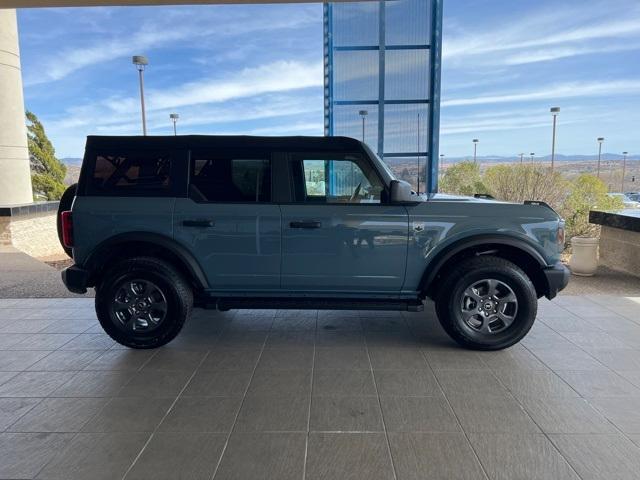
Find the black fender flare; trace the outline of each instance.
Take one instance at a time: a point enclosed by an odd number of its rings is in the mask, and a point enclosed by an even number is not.
[[[159,247],[168,251],[180,261],[195,283],[198,288],[205,289],[209,287],[209,285],[205,274],[199,263],[191,252],[186,248],[171,238],[158,233],[148,232],[129,232],[118,234],[100,243],[91,253],[83,263],[82,267],[92,272],[100,268],[105,260],[114,249],[121,245],[129,243],[141,243]]]
[[[423,275],[419,284],[418,291],[423,294],[428,291],[443,266],[452,258],[456,255],[467,249],[484,245],[496,245],[505,246],[517,249],[526,254],[537,262],[541,269],[546,268],[549,266],[543,255],[536,246],[532,242],[519,238],[505,235],[485,234],[479,234],[460,239],[445,247],[434,256],[426,265]]]

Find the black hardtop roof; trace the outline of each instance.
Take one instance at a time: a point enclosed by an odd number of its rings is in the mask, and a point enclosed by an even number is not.
[[[292,150],[330,150],[361,149],[362,145],[360,141],[352,138],[336,136],[321,137],[317,136],[258,136],[236,135],[182,135],[172,136],[87,136],[86,149],[102,148],[107,149],[132,148],[137,149],[154,149],[177,148],[187,149],[198,148],[262,148]]]

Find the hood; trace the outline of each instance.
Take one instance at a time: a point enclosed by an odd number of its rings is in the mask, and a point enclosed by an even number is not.
[[[501,201],[486,197],[479,197],[459,195],[448,194],[442,193],[434,193],[436,194],[431,194],[419,195],[425,201],[436,201],[459,202],[464,202],[487,203],[514,203]]]

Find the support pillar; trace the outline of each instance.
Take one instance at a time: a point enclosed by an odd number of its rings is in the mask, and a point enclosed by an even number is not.
[[[27,142],[18,37],[16,11],[12,9],[0,9],[0,205],[11,205],[33,202],[28,149]]]

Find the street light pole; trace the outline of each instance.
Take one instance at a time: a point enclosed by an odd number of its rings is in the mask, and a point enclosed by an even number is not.
[[[597,171],[597,177],[600,178],[601,161],[601,157],[602,145],[605,139],[604,137],[598,137],[597,139],[599,146],[598,152]]]
[[[520,153],[519,156],[520,154],[520,164],[523,164],[523,161],[524,153]]]
[[[551,163],[551,170],[555,169],[554,168],[555,154],[556,132],[556,125],[557,117],[560,111],[560,107],[551,107],[550,111],[553,117],[553,125],[552,140]]]
[[[144,136],[147,136],[146,119],[145,107],[144,96],[144,71],[147,64],[148,66],[148,59],[144,56],[137,55],[132,57],[132,62],[136,67],[139,73],[140,96],[141,104],[142,127]]]
[[[534,164],[534,159],[535,153],[531,152],[530,155],[531,159],[531,163]]]
[[[365,140],[365,119],[368,114],[368,111],[366,110],[361,110],[360,109],[359,114],[362,118],[362,141],[364,144]]]
[[[626,163],[628,152],[626,151],[623,152],[623,164],[622,179],[621,183],[622,185],[621,189],[621,193],[624,193],[625,187],[626,164]]]
[[[177,134],[177,126],[176,128],[177,121],[179,118],[179,114],[175,113],[171,113],[169,116],[173,123],[174,136],[178,135]]]
[[[477,161],[477,145],[479,141],[479,139],[474,139],[472,140],[474,147],[474,157],[473,155],[474,163],[478,162]]]
[[[417,116],[417,146],[418,144],[417,151],[417,193],[419,196],[420,192],[420,113],[418,113]]]

